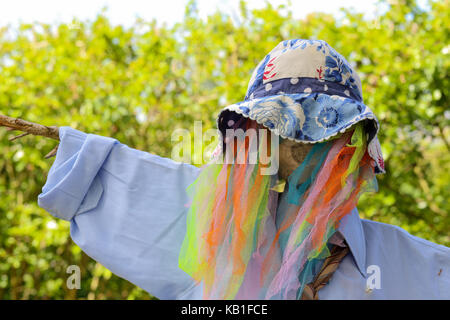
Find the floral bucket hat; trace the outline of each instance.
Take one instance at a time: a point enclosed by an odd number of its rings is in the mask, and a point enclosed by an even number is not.
[[[378,138],[379,123],[375,115],[363,102],[360,78],[345,58],[324,41],[318,40],[293,39],[281,42],[257,65],[250,80],[244,101],[227,106],[220,112],[217,121],[219,129],[223,135],[229,126],[230,121],[242,116],[256,121],[283,138],[293,140],[300,143],[314,143],[326,141],[350,128],[357,123],[364,121],[364,127],[368,135],[368,153],[376,163],[375,173],[384,173],[384,163]]]

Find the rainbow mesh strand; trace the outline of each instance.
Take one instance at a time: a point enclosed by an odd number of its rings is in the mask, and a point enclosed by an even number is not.
[[[367,152],[367,141],[363,126],[359,124],[352,130],[331,141],[315,144],[303,162],[288,178],[288,189],[278,204],[278,193],[270,189],[277,183],[277,176],[261,175],[262,164],[210,164],[204,167],[197,179],[186,191],[192,200],[187,216],[187,231],[180,251],[179,266],[198,282],[203,282],[203,299],[300,299],[304,286],[312,280],[317,266],[330,254],[328,241],[337,229],[342,218],[351,212],[362,192],[377,189],[373,163]],[[267,145],[250,135],[249,143],[258,142],[258,153],[265,152]],[[244,144],[235,152],[249,158],[248,150]],[[254,121],[247,121],[245,129],[256,128]]]

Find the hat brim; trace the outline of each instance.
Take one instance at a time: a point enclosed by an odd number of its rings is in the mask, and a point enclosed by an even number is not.
[[[311,93],[281,94],[247,100],[227,106],[221,110],[217,119],[217,125],[223,135],[228,127],[229,112],[234,112],[257,122],[283,138],[302,143],[317,143],[326,141],[331,139],[340,133],[343,133],[359,122],[365,121],[365,129],[368,134],[369,148],[369,154],[376,161],[376,173],[384,173],[384,164],[379,143],[377,137],[379,126],[378,120],[372,111],[362,103],[351,98],[315,92]]]

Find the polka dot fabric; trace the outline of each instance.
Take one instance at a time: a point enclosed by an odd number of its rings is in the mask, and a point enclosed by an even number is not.
[[[318,40],[293,39],[281,42],[271,51],[264,58],[257,66],[252,74],[244,101],[227,106],[221,111],[218,117],[218,127],[222,134],[227,127],[223,117],[231,115],[229,111],[254,120],[284,138],[303,143],[315,143],[330,140],[335,136],[346,131],[358,123],[364,121],[365,130],[369,136],[368,153],[375,163],[375,173],[385,173],[384,163],[377,135],[379,128],[379,123],[375,115],[363,102],[360,78],[347,60],[324,41]]]

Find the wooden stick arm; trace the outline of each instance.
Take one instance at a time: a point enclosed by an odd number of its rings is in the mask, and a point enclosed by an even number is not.
[[[22,137],[30,134],[42,136],[57,140],[59,141],[59,128],[56,126],[46,126],[24,120],[23,119],[10,117],[0,114],[0,126],[4,126],[8,128],[8,130],[19,130],[25,132],[23,133],[8,139],[12,141]],[[58,145],[48,153],[44,158],[49,158],[55,155],[58,147]]]
[[[0,114],[0,126],[4,126],[10,128],[14,130],[19,130],[29,134],[38,135],[54,139],[59,141],[59,128],[56,126],[46,126],[24,120],[23,119],[10,117]]]

